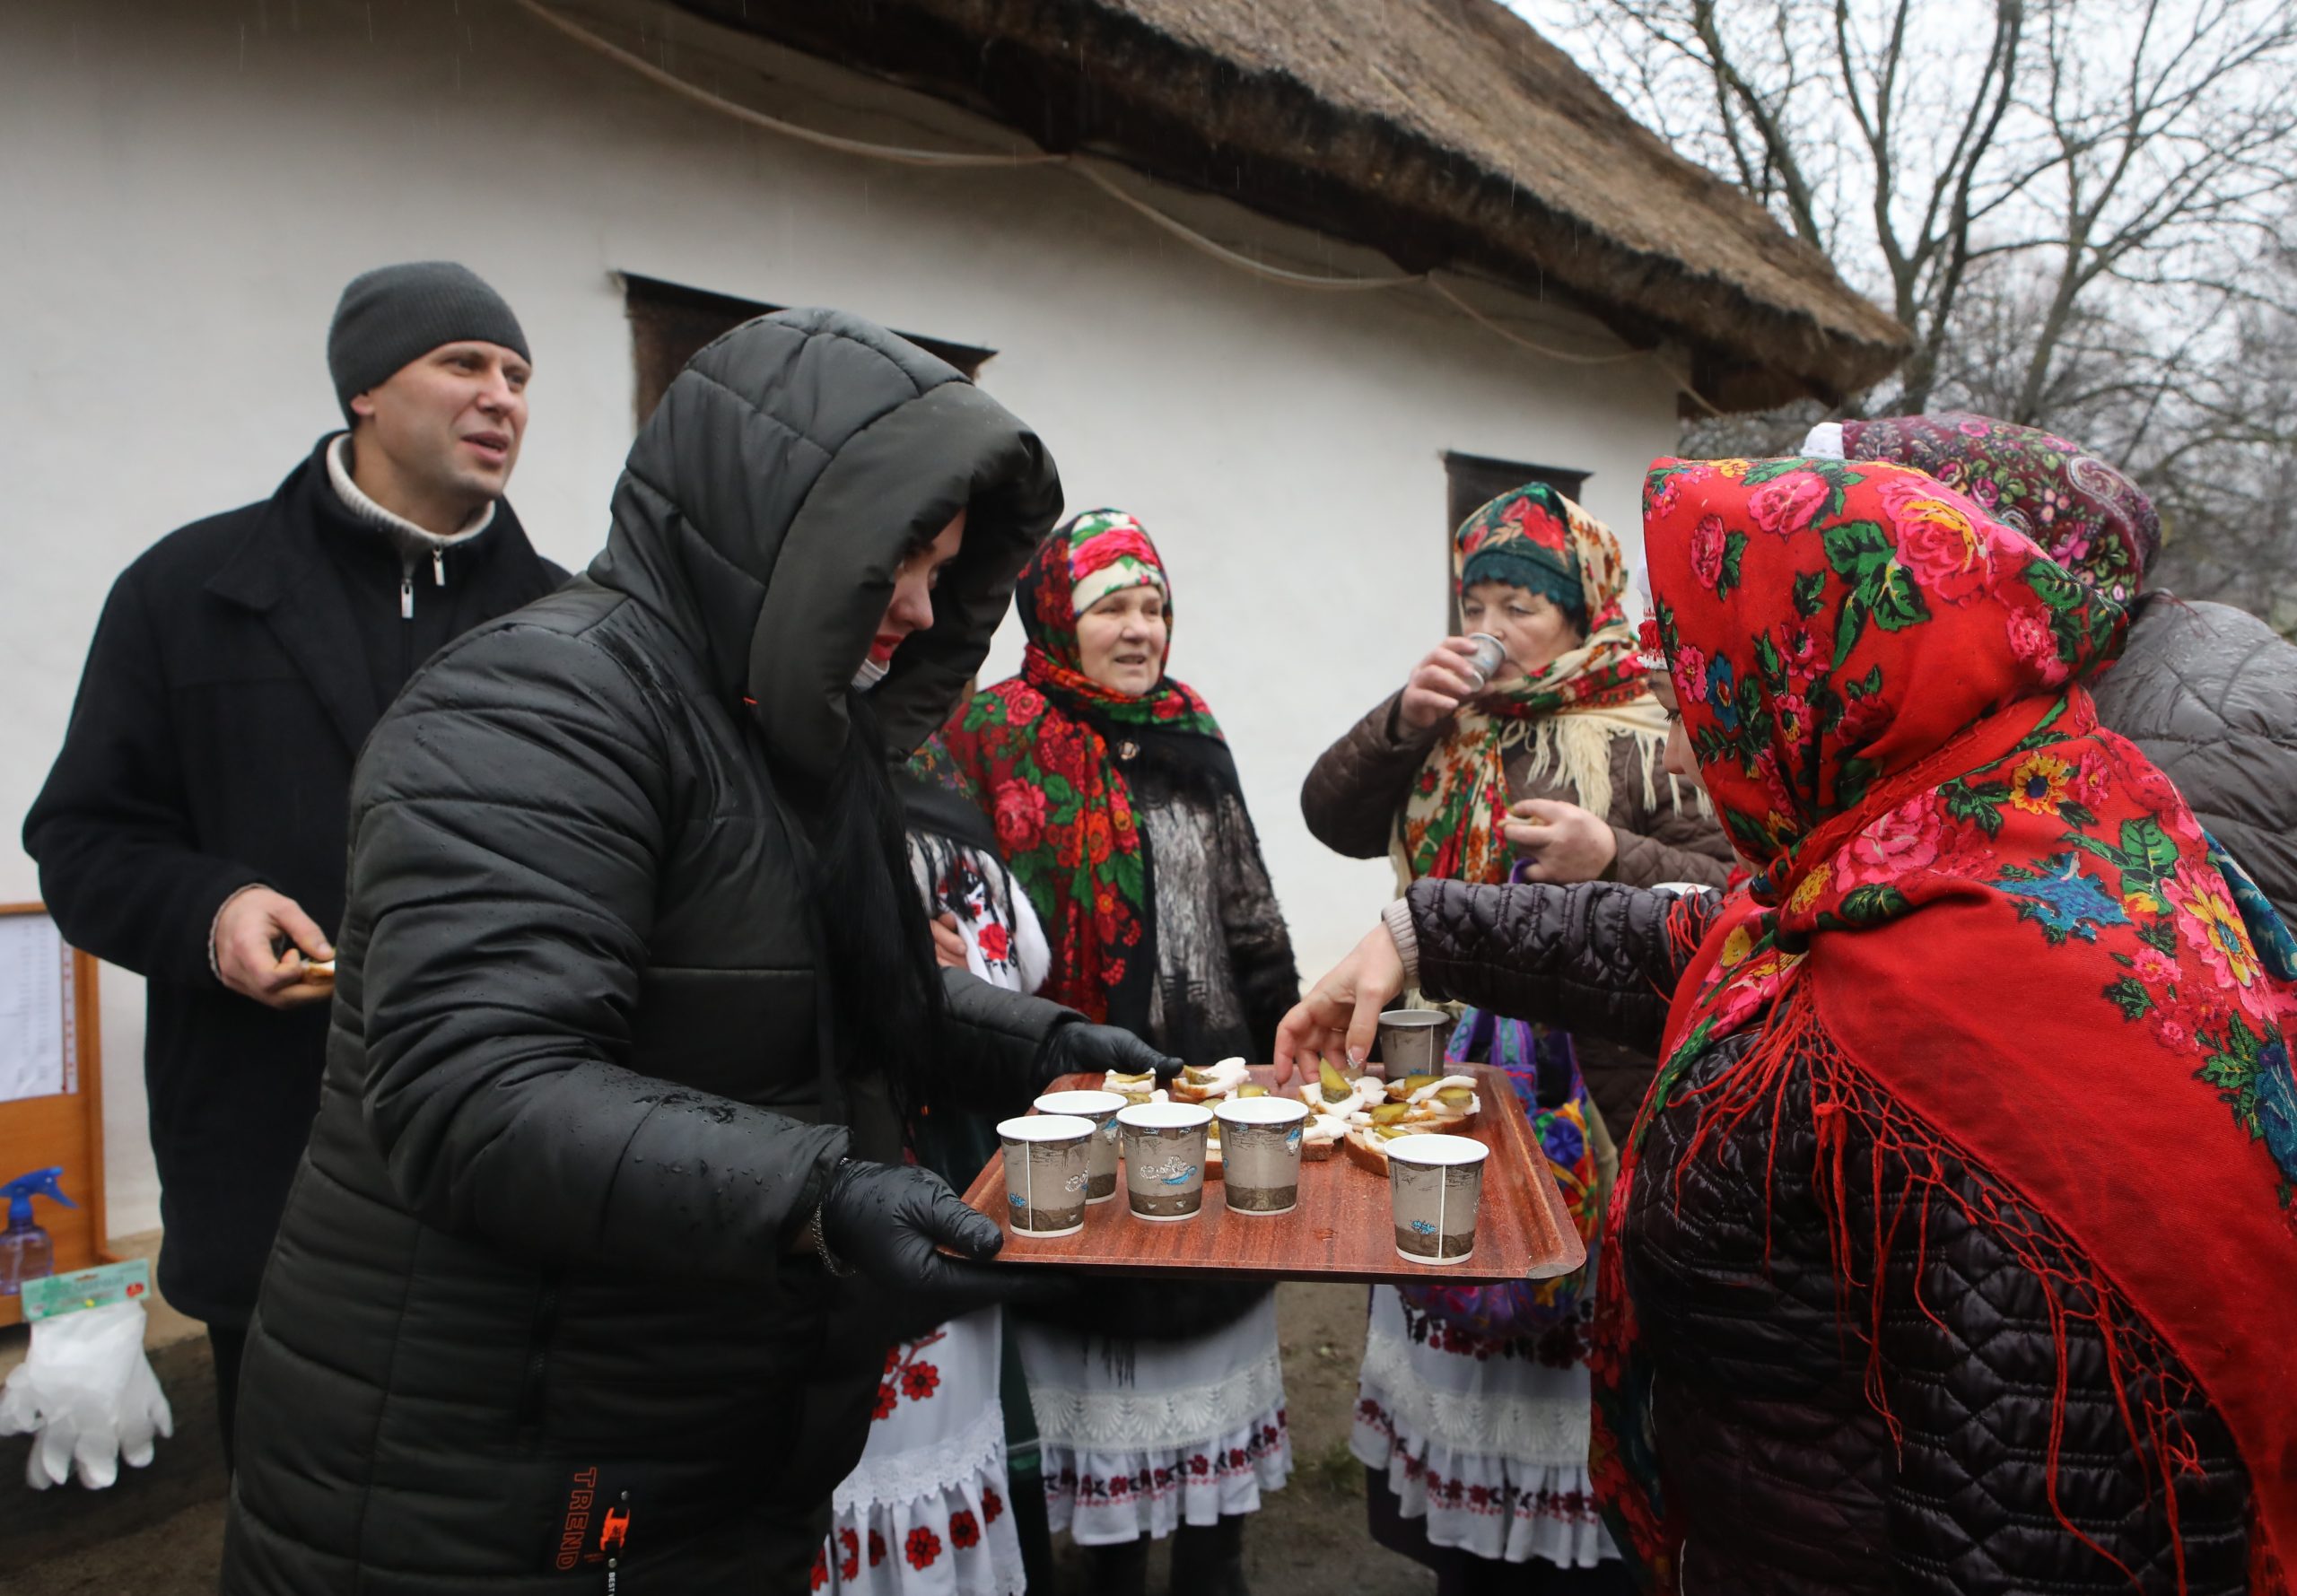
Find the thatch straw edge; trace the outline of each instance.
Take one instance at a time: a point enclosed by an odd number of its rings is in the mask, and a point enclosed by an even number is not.
[[[1380,249],[1405,268],[1464,267],[1591,311],[1638,345],[1676,338],[1693,351],[1692,384],[1724,408],[1746,408],[1812,394],[1830,401],[1880,379],[1906,353],[1908,336],[1891,317],[1846,286],[1821,253],[1792,238],[1743,193],[1680,157],[1611,101],[1576,65],[1495,0],[784,0],[769,7],[734,0],[682,0],[688,9],[985,111],[1052,150],[1090,148],[1270,214]]]

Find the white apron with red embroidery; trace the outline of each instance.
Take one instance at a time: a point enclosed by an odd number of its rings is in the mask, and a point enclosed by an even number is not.
[[[1106,1545],[1170,1534],[1181,1522],[1201,1525],[1258,1510],[1262,1491],[1280,1488],[1288,1478],[1291,1461],[1272,1293],[1228,1327],[1193,1339],[1164,1342],[1088,1336],[1025,1323],[1015,1326],[1041,1442],[1048,1516],[1053,1531],[1067,1530],[1079,1545]]]
[[[1429,1543],[1495,1561],[1522,1563],[1539,1558],[1568,1567],[1587,1567],[1620,1555],[1600,1520],[1587,1465],[1592,1400],[1582,1321],[1560,1326],[1541,1337],[1494,1341],[1456,1330],[1408,1305],[1392,1286],[1375,1287],[1350,1452],[1368,1468],[1384,1470],[1402,1518],[1424,1520]],[[1593,1313],[1591,1292],[1582,1302],[1582,1314]]]
[[[1003,1420],[1000,1403],[1000,1313],[993,1308],[949,1323],[889,1353],[869,1438],[860,1462],[833,1495],[834,1527],[812,1572],[813,1591],[897,1596],[1017,1596],[1026,1588],[1019,1547],[1009,1509]]]

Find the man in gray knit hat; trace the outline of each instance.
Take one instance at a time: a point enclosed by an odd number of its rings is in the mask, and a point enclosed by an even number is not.
[[[345,289],[328,336],[328,363],[349,431],[327,434],[267,500],[188,525],[163,537],[118,578],[99,623],[62,750],[23,829],[48,906],[70,942],[147,978],[146,1081],[165,1234],[158,1281],[170,1303],[209,1325],[227,1458],[239,1355],[264,1266],[317,1103],[333,979],[331,937],[343,911],[345,815],[353,763],[369,731],[418,665],[461,632],[556,589],[565,573],[536,554],[503,497],[525,431],[531,353],[511,307],[467,266],[426,261],[362,273]]]

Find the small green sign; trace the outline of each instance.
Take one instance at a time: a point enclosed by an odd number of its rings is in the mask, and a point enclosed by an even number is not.
[[[147,1260],[138,1259],[25,1281],[22,1287],[22,1304],[24,1320],[34,1321],[77,1311],[130,1301],[144,1301],[151,1295],[150,1265]]]

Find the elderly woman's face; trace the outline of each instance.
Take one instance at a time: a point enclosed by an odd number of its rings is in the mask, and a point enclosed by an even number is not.
[[[1484,632],[1500,639],[1507,654],[1489,683],[1496,687],[1541,672],[1559,657],[1580,646],[1585,640],[1560,607],[1545,596],[1501,581],[1482,581],[1471,586],[1461,597],[1463,629],[1469,632]]]
[[[1078,617],[1077,629],[1081,669],[1092,681],[1114,692],[1137,697],[1153,690],[1162,677],[1168,632],[1164,595],[1155,587],[1138,586],[1107,595]]]

